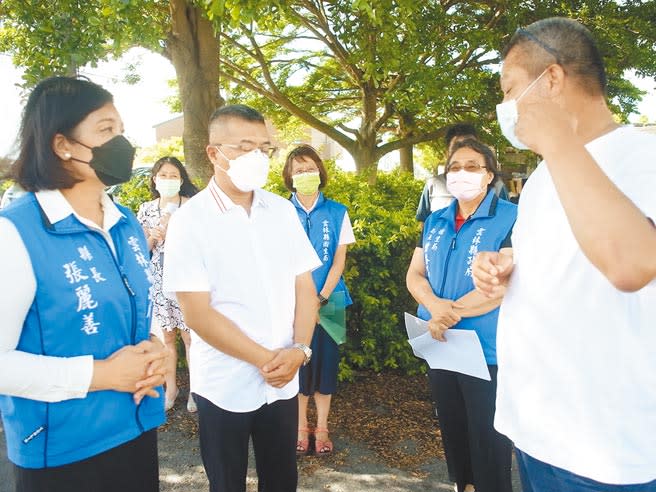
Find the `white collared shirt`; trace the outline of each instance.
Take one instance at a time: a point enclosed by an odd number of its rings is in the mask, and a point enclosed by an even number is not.
[[[36,400],[54,402],[70,399],[86,397],[93,373],[93,356],[65,357],[43,356],[16,350],[25,319],[36,294],[36,281],[28,251],[14,224],[6,218],[0,216],[0,394],[15,396]],[[45,190],[36,193],[36,197],[48,220],[53,224],[73,214],[80,222],[101,233],[114,252],[114,246],[109,231],[123,215],[107,195],[103,195],[102,202],[104,216],[102,228],[77,214],[59,190]]]
[[[500,311],[497,336],[498,376],[495,427],[513,441],[516,447],[539,460],[600,482],[612,484],[644,483],[656,479],[656,280],[634,293],[621,292],[585,257],[573,234],[547,166],[543,161],[529,179],[522,193],[512,237],[516,265]],[[648,218],[656,219],[656,137],[628,128],[620,128],[589,143],[586,147],[606,175]]]
[[[209,292],[212,308],[229,318],[251,339],[269,349],[289,347],[293,345],[296,277],[322,265],[301,226],[295,208],[288,200],[263,190],[255,190],[249,217],[243,207],[234,204],[212,179],[207,187],[184,204],[171,219],[166,235],[163,292]],[[223,353],[203,341],[192,329],[190,364],[191,390],[223,409],[235,412],[253,411],[265,404],[295,396],[298,391],[298,376],[280,390],[266,384],[257,367]]]

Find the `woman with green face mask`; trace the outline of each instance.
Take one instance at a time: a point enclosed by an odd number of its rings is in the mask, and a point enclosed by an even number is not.
[[[318,455],[330,454],[334,449],[328,433],[328,418],[332,395],[336,390],[339,355],[338,344],[343,343],[345,335],[344,309],[352,303],[342,275],[345,266],[347,245],[355,242],[351,223],[345,206],[325,197],[321,191],[327,182],[326,169],[316,150],[306,144],[292,150],[287,157],[283,172],[284,183],[292,193],[291,200],[297,211],[299,218],[310,240],[322,262],[322,266],[312,272],[321,306],[311,345],[312,355],[311,361],[299,370],[299,419],[297,454],[302,455],[311,451],[310,440],[314,437],[314,452]],[[307,409],[310,396],[313,396],[317,410],[317,425],[312,429],[308,426]]]
[[[153,280],[153,317],[157,332],[161,331],[164,343],[169,351],[167,375],[165,381],[166,390],[165,397],[165,411],[171,410],[179,393],[176,380],[177,352],[176,342],[178,329],[184,343],[188,368],[189,362],[190,333],[177,302],[165,296],[162,289],[164,257],[164,246],[169,218],[176,210],[198,191],[190,179],[185,167],[176,157],[166,156],[161,158],[153,165],[149,182],[152,200],[144,203],[140,206],[137,217],[144,230],[150,252],[150,270]],[[196,412],[197,408],[190,391],[187,401],[187,410],[192,413]]]

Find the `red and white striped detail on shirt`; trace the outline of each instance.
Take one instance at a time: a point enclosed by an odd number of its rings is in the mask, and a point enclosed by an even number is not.
[[[216,184],[212,181],[209,186],[209,190],[215,201],[221,213],[225,213],[227,210],[227,208],[224,202],[218,192],[216,188]]]

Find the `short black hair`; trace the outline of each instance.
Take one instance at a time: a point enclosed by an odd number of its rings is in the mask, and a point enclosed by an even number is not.
[[[525,68],[531,76],[536,77],[548,66],[553,63],[560,65],[567,73],[579,78],[583,82],[580,86],[593,94],[606,94],[607,88],[607,78],[602,56],[590,31],[584,26],[575,20],[559,17],[552,17],[535,22],[524,28],[517,29],[502,52],[502,60],[516,47],[524,50]]]
[[[232,105],[226,105],[219,108],[214,111],[211,116],[209,122],[210,127],[217,121],[225,119],[236,118],[248,121],[265,123],[264,118],[260,112],[246,105],[240,104],[236,104]]]
[[[479,140],[474,138],[467,138],[456,143],[448,157],[447,162],[446,171],[448,171],[449,165],[453,155],[458,150],[464,148],[468,148],[483,156],[485,164],[486,170],[493,173],[493,177],[488,186],[488,190],[492,188],[499,178],[499,174],[496,156],[492,149],[490,147]]]
[[[19,154],[10,171],[11,178],[27,191],[37,191],[46,189],[70,189],[78,180],[72,176],[54,152],[52,146],[55,135],[60,134],[70,138],[73,130],[90,114],[105,105],[113,102],[113,96],[106,89],[88,80],[72,77],[55,76],[45,79],[38,83],[30,94],[23,112],[19,135]]]
[[[197,187],[192,182],[185,167],[180,160],[173,156],[164,156],[157,160],[151,170],[149,185],[150,192],[153,198],[159,198],[160,194],[156,188],[154,180],[157,174],[165,164],[170,164],[176,167],[180,174],[181,180],[181,184],[179,193],[181,196],[190,197],[194,196],[198,191]]]
[[[468,136],[478,138],[478,133],[476,129],[472,124],[468,123],[459,123],[449,126],[445,135],[445,144],[448,151],[448,149],[452,140],[457,137]]]

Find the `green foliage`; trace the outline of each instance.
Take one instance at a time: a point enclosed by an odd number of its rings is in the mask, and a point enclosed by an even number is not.
[[[141,204],[152,199],[151,193],[149,187],[149,179],[150,173],[149,169],[143,168],[136,168],[133,172],[133,176],[128,182],[121,185],[112,195],[117,202],[131,209],[136,214]]]
[[[494,143],[504,145],[495,120],[494,106],[500,99],[497,77],[500,50],[517,27],[550,16],[565,16],[577,19],[591,29],[600,46],[608,71],[611,108],[624,117],[633,112],[642,93],[624,78],[625,71],[632,68],[640,77],[656,76],[656,1],[591,0],[526,2],[521,0],[448,2],[432,0],[355,0],[351,2],[322,0],[190,0],[175,2],[164,0],[30,0],[3,0],[0,4],[0,51],[12,54],[15,64],[26,68],[25,77],[28,87],[44,76],[60,73],[74,73],[81,67],[138,45],[166,55],[180,40],[170,18],[174,10],[181,16],[199,8],[214,22],[221,49],[221,82],[234,99],[265,97],[270,105],[266,112],[280,129],[297,126],[300,120],[339,142],[354,158],[359,171],[373,172],[380,157],[397,149],[441,137],[440,129],[457,120],[469,119],[494,137]],[[216,49],[198,54],[214,63]],[[132,70],[126,77],[133,82],[138,75]],[[190,47],[199,44],[193,38]]]
[[[167,81],[167,84],[170,88],[175,89],[175,94],[164,98],[164,102],[171,112],[176,113],[183,113],[182,103],[179,94],[179,89],[177,80],[172,79]]]
[[[428,144],[429,143],[419,144],[415,150],[414,164],[421,167],[431,174],[436,174],[437,169],[440,164],[444,164],[446,160],[446,151],[441,140],[439,144],[436,142]]]
[[[89,63],[93,65],[110,55],[118,56],[131,47],[137,45],[161,52],[160,40],[164,39],[168,16],[168,2],[161,0],[87,0],[83,2],[76,0],[59,0],[55,2],[44,0],[4,0],[0,5],[0,52],[10,52],[15,65],[25,67],[24,80],[27,87],[33,86],[43,77],[59,74],[74,74],[82,67]]]
[[[152,166],[159,158],[166,156],[172,156],[177,158],[184,163],[184,154],[182,138],[180,137],[172,137],[167,139],[164,139],[151,146],[139,148],[136,154],[134,166],[135,168],[140,167]]]
[[[326,196],[348,206],[357,243],[349,247],[344,275],[354,301],[347,311],[348,339],[344,345],[339,374],[340,380],[349,379],[355,369],[371,369],[375,371],[386,369],[398,369],[411,373],[422,370],[423,364],[413,355],[405,334],[403,315],[405,311],[412,312],[416,311],[416,304],[405,287],[405,277],[420,229],[415,217],[416,208],[423,184],[410,176],[396,172],[379,174],[376,186],[370,186],[363,177],[337,169],[332,162],[328,164],[329,181],[325,191]],[[274,169],[270,175],[268,189],[286,197],[290,195],[282,183],[280,169]]]
[[[0,198],[4,192],[5,191],[10,187],[12,186],[13,182],[13,181],[12,181],[8,179],[4,180],[0,180]]]
[[[520,0],[483,2],[478,1],[454,2],[395,0],[359,0],[351,2],[320,0],[263,1],[259,0],[205,0],[203,4],[220,26],[222,57],[221,73],[226,89],[242,98],[244,92],[269,99],[272,105],[268,114],[278,126],[284,125],[290,114],[325,133],[345,148],[354,158],[359,172],[374,167],[381,156],[399,148],[441,137],[439,130],[458,120],[470,120],[492,137],[490,143],[506,146],[497,126],[494,108],[501,98],[498,82],[499,52],[516,28],[550,16],[564,16],[576,19],[588,27],[598,41],[607,67],[611,107],[625,118],[634,111],[642,93],[625,79],[625,70],[632,68],[641,76],[655,76],[656,69],[656,2],[599,0],[525,2]]]

